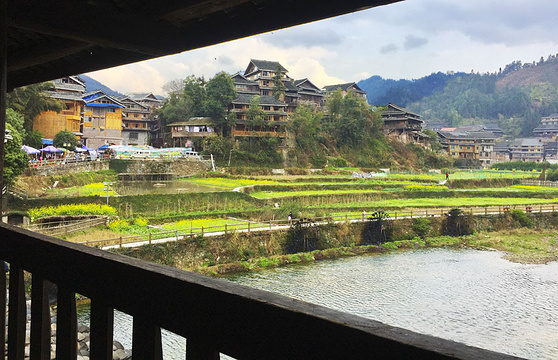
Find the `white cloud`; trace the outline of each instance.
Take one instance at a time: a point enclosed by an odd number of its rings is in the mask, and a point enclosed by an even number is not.
[[[492,72],[515,60],[532,61],[558,52],[558,23],[549,15],[558,12],[558,2],[554,0],[540,0],[532,2],[513,0],[413,0],[380,7],[339,17],[208,47],[132,65],[91,73],[92,77],[119,91],[146,91],[161,92],[161,85],[167,81],[192,75],[210,78],[220,71],[231,73],[244,70],[251,58],[280,61],[289,71],[292,78],[308,78],[319,86],[339,82],[358,81],[369,74],[378,75],[388,78],[418,78],[434,72],[446,70]],[[401,49],[412,49],[412,57],[406,52]]]

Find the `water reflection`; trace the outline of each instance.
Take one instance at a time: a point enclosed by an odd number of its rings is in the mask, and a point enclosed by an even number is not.
[[[558,359],[558,262],[542,265],[524,265],[509,262],[501,258],[502,253],[471,250],[430,249],[403,253],[356,257],[319,262],[308,265],[296,265],[253,273],[230,276],[228,280],[380,321],[395,326],[529,359]],[[163,330],[164,359],[184,359],[185,339]],[[126,314],[115,312],[115,338],[127,348],[131,347],[132,319]],[[80,320],[88,322],[88,311],[80,311],[87,314]],[[222,354],[221,359],[229,359]]]
[[[558,297],[558,263],[543,265],[526,265],[511,263],[502,259],[500,253],[469,250],[464,251],[433,249],[428,250],[378,256],[368,256],[323,262],[310,266],[287,267],[259,273],[230,277],[233,281],[380,321],[392,325],[496,351],[533,359],[558,359]]]

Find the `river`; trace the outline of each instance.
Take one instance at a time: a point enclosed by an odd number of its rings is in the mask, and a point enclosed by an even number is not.
[[[228,280],[380,321],[392,325],[488,349],[531,359],[558,359],[558,262],[542,265],[526,265],[509,262],[501,258],[503,253],[471,250],[427,249],[414,251],[346,258],[318,262],[307,265],[296,265],[258,272],[229,276]],[[163,337],[165,359],[184,359],[185,341],[166,331]],[[126,346],[131,346],[131,319],[127,316],[118,312],[115,316],[115,339],[122,341]]]

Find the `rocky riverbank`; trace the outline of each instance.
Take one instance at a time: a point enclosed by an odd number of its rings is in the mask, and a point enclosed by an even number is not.
[[[90,328],[85,325],[79,325],[77,337],[78,341],[77,346],[77,360],[90,360]],[[117,341],[113,341],[113,360],[127,360],[132,358],[132,349],[125,349],[123,345]],[[25,357],[27,360],[30,356],[30,340],[31,300],[27,300],[26,303],[27,315],[27,319],[25,339]],[[50,359],[56,359],[56,321],[57,319],[56,314],[51,308],[51,354]]]

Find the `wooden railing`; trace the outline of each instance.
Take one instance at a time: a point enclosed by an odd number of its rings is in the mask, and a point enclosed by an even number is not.
[[[173,230],[161,230],[142,235],[123,236],[107,239],[85,241],[80,244],[103,248],[108,246],[124,247],[134,247],[158,242],[177,241],[198,236],[219,236],[234,232],[244,232],[284,230],[290,227],[297,219],[290,221],[283,219],[282,220],[254,221],[227,223],[223,225],[211,226],[192,227]],[[546,204],[544,205],[513,205],[474,207],[460,207],[464,212],[475,216],[484,215],[501,215],[513,209],[518,209],[528,213],[545,212],[555,212],[558,208],[558,204]],[[412,219],[422,217],[441,217],[448,213],[452,208],[413,208],[385,211],[391,220]],[[354,214],[336,215],[312,218],[313,223],[317,225],[335,222],[361,222],[366,220],[372,215],[370,211],[366,214]]]
[[[53,222],[49,222],[27,225],[21,226],[24,228],[33,231],[52,236],[58,236],[64,234],[68,234],[74,232],[86,230],[99,225],[108,223],[108,217],[95,217],[95,218],[75,220],[71,221]]]
[[[265,131],[255,131],[237,130],[233,130],[232,132],[232,136],[252,136],[263,137],[267,136],[276,137],[286,137],[286,133],[285,132]]]
[[[30,272],[32,277],[31,304],[31,332],[30,339],[31,359],[48,359],[50,355],[50,321],[47,291],[47,281],[58,285],[57,307],[56,358],[62,360],[77,359],[77,328],[75,292],[91,298],[90,359],[112,359],[114,308],[133,316],[132,350],[134,360],[162,359],[161,327],[187,338],[186,359],[219,359],[219,352],[240,359],[510,359],[514,357],[390,326],[371,320],[218,279],[203,276],[67,242],[0,223],[0,254],[10,265],[9,286],[8,359],[24,359],[26,316],[25,288],[23,270]],[[5,311],[6,277],[4,272],[0,272],[0,307]],[[0,339],[5,337],[4,316],[0,316]],[[0,340],[0,353],[4,354],[4,342]]]

